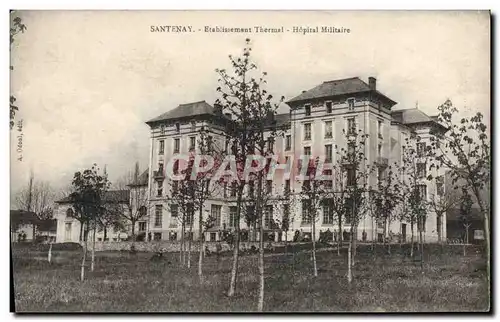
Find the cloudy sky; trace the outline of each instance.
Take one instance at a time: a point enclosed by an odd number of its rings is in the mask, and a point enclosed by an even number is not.
[[[410,108],[416,106],[430,114],[435,114],[437,106],[449,97],[465,115],[481,110],[489,121],[490,99],[490,51],[489,14],[485,12],[220,12],[111,11],[105,12],[82,11],[35,11],[19,13],[29,30],[17,37],[12,50],[11,62],[14,67],[11,77],[11,89],[20,108],[17,118],[23,120],[23,161],[19,163],[15,144],[11,146],[11,187],[14,191],[27,182],[31,167],[39,180],[48,180],[57,188],[68,185],[74,172],[97,163],[102,167],[105,163],[112,182],[132,169],[137,160],[143,169],[148,165],[149,129],[144,122],[182,103],[204,100],[212,104],[216,96],[217,79],[214,68],[229,68],[227,54],[240,54],[246,36],[252,39],[254,60],[268,74],[269,90],[277,96],[283,95],[289,99],[323,81],[358,76],[366,81],[369,76],[376,76],[378,89],[397,102],[396,108]],[[350,34],[302,34],[287,32],[280,34],[235,34],[202,32],[205,26],[292,28],[296,26],[330,26],[349,28]],[[196,32],[183,34],[149,32],[152,25],[177,25],[192,26]]]

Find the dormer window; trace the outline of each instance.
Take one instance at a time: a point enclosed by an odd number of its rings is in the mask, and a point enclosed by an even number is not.
[[[350,109],[354,109],[355,98],[354,100],[354,98],[351,98],[347,99],[348,108]]]
[[[305,107],[305,116],[310,116],[311,114],[311,106],[310,104],[306,104]]]
[[[331,114],[332,112],[332,102],[330,101],[328,102],[326,102],[326,113]]]

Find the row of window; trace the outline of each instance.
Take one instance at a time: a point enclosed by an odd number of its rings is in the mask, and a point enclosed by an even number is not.
[[[190,151],[194,151],[196,147],[196,138],[195,136],[191,136],[190,138],[189,136],[189,145],[188,150]],[[180,151],[180,138],[174,138],[173,145],[173,153],[179,153]],[[165,152],[165,140],[159,140],[159,145],[158,152],[162,156]]]
[[[324,121],[325,134],[324,137],[325,139],[329,139],[333,138],[333,122],[332,120],[331,120]],[[312,123],[304,123],[303,126],[303,139],[304,141],[308,141],[312,139]],[[348,135],[352,135],[356,133],[356,126],[355,117],[349,117],[351,118],[347,118],[347,133]]]
[[[272,229],[277,228],[277,225],[273,218],[273,212],[274,206],[269,205],[265,207],[264,214],[264,227]],[[214,227],[222,227],[221,216],[222,205],[211,205],[211,216],[214,221]],[[302,200],[302,213],[301,224],[304,225],[311,224],[311,217],[309,214],[310,204],[310,200]],[[334,215],[333,208],[328,205],[323,205],[323,224],[334,224]],[[156,205],[154,228],[162,228],[163,218],[163,205]],[[235,227],[237,222],[237,206],[230,206],[229,210],[228,227],[231,228]],[[253,218],[255,210],[254,206],[247,206],[244,211],[245,213],[241,217]],[[173,222],[178,220],[178,207],[175,205],[171,205],[171,214]],[[290,218],[290,209],[288,204],[284,204],[283,209],[284,217]],[[192,216],[187,216],[185,225],[191,225],[192,221]],[[350,224],[350,218],[346,218],[346,224]]]
[[[184,218],[180,219],[179,216],[179,209],[178,205],[170,205],[171,218],[170,227],[177,227],[177,223],[182,220],[184,220],[184,224],[187,226],[194,224],[194,211],[188,211],[188,214]],[[163,205],[155,205],[154,228],[162,228],[163,222]],[[215,227],[219,227],[221,224],[221,213],[222,205],[211,205],[211,216],[214,220]]]
[[[218,205],[212,204],[210,215],[213,221],[215,227],[222,227],[222,205]],[[154,228],[162,228],[163,224],[163,205],[155,205]],[[272,218],[273,216],[273,205],[269,206],[266,206],[264,217],[264,227],[271,228],[274,226]],[[178,205],[170,205],[171,217],[172,219],[170,225],[171,229],[177,227],[177,223],[179,220],[179,209]],[[237,206],[230,206],[229,209],[228,227],[235,227],[237,222]],[[193,222],[194,216],[194,212],[190,211],[188,215],[184,219],[184,223],[187,227],[195,223]],[[250,218],[253,216],[254,210],[254,206],[247,206],[245,210],[245,215]],[[284,213],[289,214],[289,205],[285,204],[284,207]]]
[[[325,133],[324,138],[329,139],[333,138],[333,120],[328,120],[324,122],[325,129]],[[304,123],[303,128],[303,139],[307,141],[312,139],[312,123]],[[347,118],[347,131],[349,135],[355,134],[356,130],[356,126],[355,117]],[[174,138],[173,147],[173,153],[180,153],[180,138]],[[285,151],[290,151],[292,146],[291,141],[291,135],[285,135]],[[189,137],[189,151],[194,151],[196,147],[196,136],[191,136],[193,137]],[[160,155],[165,154],[165,140],[159,140],[159,148],[158,150]],[[270,140],[268,142],[268,151],[273,151],[274,141]],[[379,137],[381,137],[382,129],[382,121],[378,121],[378,129]],[[420,151],[419,146],[416,150]],[[227,147],[227,141],[225,145]],[[425,148],[425,142],[424,144],[424,150]]]
[[[174,125],[174,132],[176,133],[180,133],[180,123],[178,122],[177,121]],[[165,135],[166,133],[166,126],[165,124],[161,124],[160,127],[160,131],[161,135]],[[196,131],[196,122],[194,121],[193,120],[190,124],[190,131]]]
[[[64,228],[64,235],[65,241],[71,241],[72,239],[72,222],[66,222]],[[146,231],[146,221],[142,221],[138,222],[138,232],[142,232]],[[118,232],[118,228],[117,230],[116,227],[112,229],[114,233]],[[73,210],[70,207],[67,212],[68,213]],[[98,241],[102,241],[102,238],[98,238]],[[113,242],[117,240],[117,238],[113,238]]]
[[[333,110],[332,105],[333,107],[333,103],[331,101],[327,101],[326,103],[325,101],[325,106],[326,112],[327,114],[331,114]],[[348,106],[349,110],[350,110],[354,109],[355,103],[355,99],[353,98],[348,98],[346,102]],[[311,116],[311,104],[308,104],[304,105],[305,112],[305,116]]]

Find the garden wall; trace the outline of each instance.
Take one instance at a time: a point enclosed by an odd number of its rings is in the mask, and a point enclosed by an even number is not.
[[[119,242],[96,242],[96,251],[129,251],[134,244],[136,250],[140,252],[156,252],[161,250],[165,252],[180,252],[181,243],[177,241],[159,241],[141,242],[121,241]],[[257,250],[259,247],[259,242],[240,242],[240,250],[247,250],[254,246]],[[210,252],[215,252],[218,242],[206,242],[205,244]],[[265,248],[273,248],[275,247],[284,246],[284,243],[279,243],[276,242],[272,243],[265,243]],[[193,241],[191,247],[191,251],[198,251],[199,245],[198,241]],[[221,242],[222,251],[227,251],[231,250],[230,245],[224,242]],[[92,247],[91,243],[88,243],[89,249]],[[187,241],[186,246],[187,248]]]

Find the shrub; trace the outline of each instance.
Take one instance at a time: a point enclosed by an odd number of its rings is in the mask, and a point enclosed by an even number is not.
[[[52,249],[53,250],[68,250],[66,251],[75,250],[81,250],[82,248],[82,247],[79,243],[71,242],[66,242],[64,243],[57,243],[53,244]],[[48,251],[49,246],[50,245],[45,244],[44,246]]]

